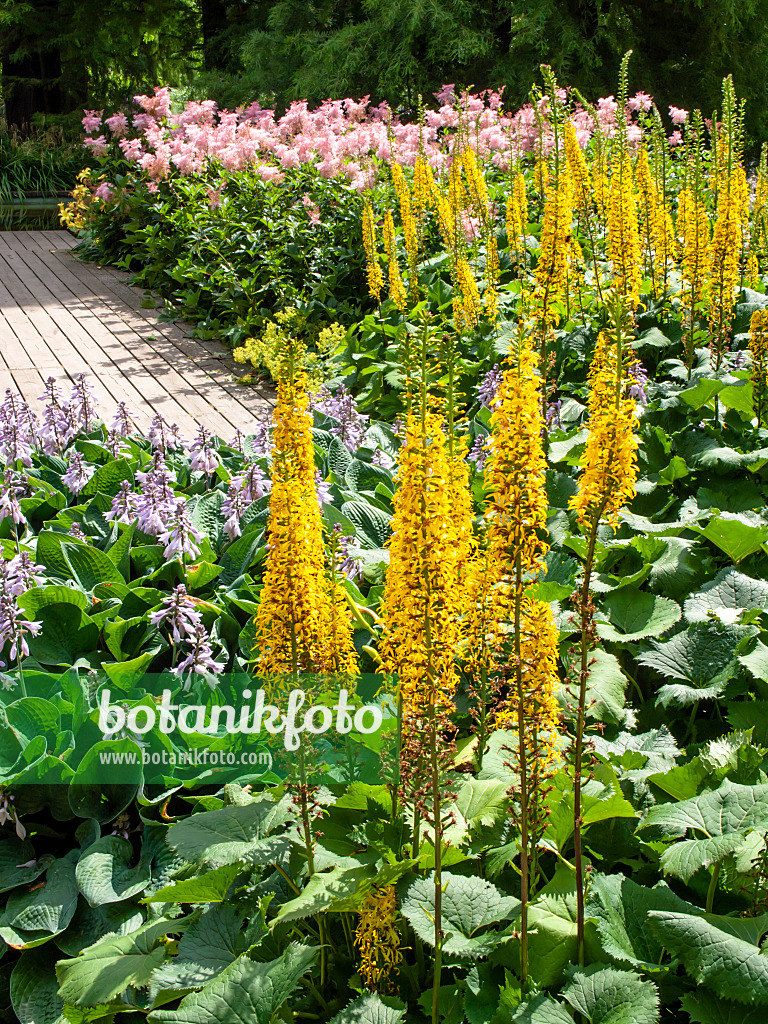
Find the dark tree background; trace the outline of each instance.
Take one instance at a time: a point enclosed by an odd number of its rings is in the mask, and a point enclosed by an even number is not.
[[[187,85],[194,96],[210,96],[228,107],[257,99],[283,106],[298,97],[315,103],[325,98],[370,95],[374,103],[386,98],[394,107],[414,108],[419,93],[428,98],[445,81],[482,88],[505,86],[508,106],[524,101],[543,61],[552,65],[562,83],[577,86],[591,97],[614,93],[620,56],[631,47],[630,86],[652,92],[663,111],[670,104],[701,107],[707,115],[719,104],[722,77],[732,71],[739,95],[748,99],[748,127],[756,136],[768,135],[768,0],[57,0],[0,0],[0,59],[7,120],[23,131],[37,114],[62,115],[80,108],[125,105],[126,97],[160,83]]]

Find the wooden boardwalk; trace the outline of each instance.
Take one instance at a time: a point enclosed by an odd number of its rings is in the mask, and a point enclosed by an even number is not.
[[[200,422],[228,442],[238,429],[247,434],[275,401],[269,387],[238,385],[232,375],[242,373],[223,344],[192,340],[180,325],[161,321],[156,310],[141,307],[147,294],[128,285],[126,273],[78,260],[69,250],[77,241],[66,231],[0,231],[0,401],[8,387],[17,389],[37,412],[46,379],[55,376],[68,398],[71,379],[85,371],[100,403],[99,412],[108,423],[118,401],[125,401],[140,428],[146,429],[155,414],[162,414],[169,423],[177,423],[183,437],[192,438]]]

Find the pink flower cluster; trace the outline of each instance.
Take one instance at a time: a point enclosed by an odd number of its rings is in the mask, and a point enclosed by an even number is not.
[[[380,165],[394,162],[413,167],[421,150],[436,174],[449,167],[460,124],[469,129],[464,133],[480,158],[504,170],[524,154],[542,149],[547,155],[555,144],[549,116],[549,98],[543,97],[536,107],[528,103],[512,114],[503,111],[501,91],[457,95],[453,85],[446,85],[435,95],[440,107],[426,112],[424,124],[399,120],[385,103],[371,108],[367,96],[360,99],[328,100],[312,111],[304,100],[293,102],[281,118],[256,103],[236,111],[218,110],[214,101],[188,102],[181,113],[172,114],[169,89],[157,87],[152,96],[135,96],[139,111],[130,118],[119,112],[102,121],[104,111],[87,111],[82,123],[89,135],[84,142],[99,156],[108,151],[107,136],[97,133],[107,129],[126,159],[144,171],[154,191],[157,182],[174,173],[189,175],[206,171],[211,160],[230,173],[252,168],[264,181],[280,182],[286,170],[310,164],[325,178],[344,177],[360,192],[374,186]],[[645,93],[637,93],[628,103],[625,115],[630,146],[637,147],[642,136],[642,122],[636,119],[650,108],[653,99]],[[617,129],[618,104],[613,96],[598,99],[595,110],[599,128],[610,137]],[[570,116],[581,146],[585,148],[597,127],[593,115],[578,106]],[[684,123],[686,112],[670,107],[673,123]],[[562,89],[556,100],[564,104],[568,94]],[[210,194],[211,206],[219,205],[218,194]]]

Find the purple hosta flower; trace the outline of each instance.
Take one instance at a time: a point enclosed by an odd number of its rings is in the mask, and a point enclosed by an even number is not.
[[[26,522],[18,499],[25,494],[26,488],[15,481],[13,472],[10,468],[6,468],[0,488],[0,521],[9,516],[17,526]]]
[[[14,797],[7,793],[0,793],[0,827],[4,826],[7,822],[13,822],[16,834],[20,840],[24,840],[27,834],[26,830],[20,821],[17,813],[13,805]],[[18,865],[19,867],[26,866],[30,866],[34,861],[25,865]]]
[[[115,431],[109,430],[107,436],[105,446],[115,460],[126,454],[123,446],[123,436]]]
[[[136,519],[136,513],[139,497],[132,490],[130,482],[122,481],[120,485],[120,491],[113,497],[110,511],[104,513],[105,520],[120,522],[128,524]]]
[[[476,390],[478,399],[483,406],[490,409],[503,379],[503,373],[497,363],[484,377],[482,381]]]
[[[158,542],[164,546],[164,556],[167,562],[178,556],[182,562],[186,555],[193,559],[199,555],[201,549],[196,545],[202,540],[202,536],[192,525],[189,519],[186,500],[182,499],[176,501],[174,510],[164,531],[158,535]]]
[[[153,419],[148,434],[148,438],[154,450],[166,453],[170,449],[178,449],[184,446],[180,438],[177,424],[168,424],[162,415],[157,414]]]
[[[360,556],[352,556],[349,551],[349,544],[355,542],[355,537],[344,535],[341,524],[335,523],[332,529],[334,534],[336,571],[351,581],[362,577],[362,568]]]
[[[546,428],[551,431],[556,428],[562,428],[560,413],[562,406],[562,400],[557,400],[547,405],[546,414]]]
[[[342,383],[334,396],[324,384],[316,396],[313,404],[313,408],[337,420],[339,425],[331,428],[330,433],[337,438],[351,451],[357,451],[362,442],[365,428],[365,424],[369,417],[358,412],[354,398]]]
[[[479,435],[476,438],[467,456],[469,460],[475,463],[477,472],[483,472],[492,444],[492,439],[490,435]]]
[[[394,464],[394,460],[384,450],[379,447],[372,453],[371,460],[372,464],[387,469],[391,468]]]
[[[147,471],[135,473],[143,491],[138,497],[135,507],[137,526],[144,533],[155,536],[165,531],[171,515],[175,510],[176,499],[171,486],[171,473],[164,460],[163,450],[157,450],[154,455],[152,465]]]
[[[22,552],[7,562],[6,586],[9,594],[16,599],[29,589],[43,585],[45,571],[44,567],[33,562],[27,552]]]
[[[36,445],[39,432],[39,425],[36,417],[22,397],[10,389],[6,389],[4,402],[0,405],[0,454],[8,464],[15,464],[18,460],[28,469],[32,464],[32,448]]]
[[[210,637],[202,623],[198,623],[195,627],[192,637],[188,639],[190,650],[187,656],[171,671],[181,679],[186,672],[203,676],[212,688],[216,685],[210,680],[210,676],[220,674],[226,665],[213,659]],[[188,679],[184,686],[185,690],[189,689],[191,679]]]
[[[647,399],[645,387],[648,382],[648,377],[644,368],[640,362],[636,361],[628,367],[628,372],[634,383],[629,387],[628,396],[643,405],[647,405]]]
[[[197,436],[189,445],[189,451],[191,455],[190,466],[193,471],[199,471],[209,475],[215,472],[220,463],[219,457],[213,445],[213,435],[207,431],[204,426],[200,425]]]
[[[228,518],[223,529],[231,541],[241,535],[241,531],[239,521],[245,510],[252,502],[265,496],[271,490],[271,481],[259,464],[247,460],[242,472],[232,476],[225,501],[222,506],[222,513]]]
[[[9,642],[11,647],[9,653],[11,661],[21,656],[28,657],[29,651],[26,640],[26,634],[37,635],[42,626],[42,622],[28,621],[21,618],[21,612],[17,603],[19,578],[17,569],[11,574],[10,563],[3,561],[0,565],[0,650]]]
[[[245,436],[237,427],[236,430],[235,435],[229,446],[236,450],[240,455],[244,455],[243,441]]]
[[[267,413],[258,420],[254,431],[249,443],[251,452],[258,457],[268,456],[271,449],[271,415]]]
[[[90,543],[90,539],[83,531],[81,526],[78,522],[74,522],[70,528],[69,533],[70,536],[75,539],[86,543]]]
[[[80,430],[89,433],[96,418],[96,403],[92,387],[87,381],[85,373],[80,373],[75,378],[69,405],[69,409],[73,424],[76,430]]]
[[[46,382],[46,393],[40,396],[40,400],[45,402],[42,417],[42,424],[39,431],[43,449],[48,454],[54,454],[62,452],[76,432],[69,410],[68,402],[63,402],[55,377],[49,377]]]
[[[326,504],[330,503],[331,499],[331,484],[323,479],[322,475],[319,470],[315,470],[315,484],[317,501],[321,509]]]
[[[110,426],[110,431],[121,437],[128,437],[135,429],[135,414],[128,410],[125,402],[118,402],[116,411]]]
[[[203,623],[199,612],[190,606],[191,600],[184,584],[180,584],[164,599],[162,608],[150,614],[149,620],[152,625],[159,626],[165,623],[170,630],[173,643],[177,644],[194,635],[196,628]]]
[[[745,350],[739,350],[729,355],[729,366],[731,371],[737,371],[744,368],[747,354]]]
[[[80,452],[73,450],[69,455],[67,469],[66,473],[62,475],[62,481],[73,495],[78,495],[82,490],[95,471],[94,467],[86,466],[84,461],[84,457]]]

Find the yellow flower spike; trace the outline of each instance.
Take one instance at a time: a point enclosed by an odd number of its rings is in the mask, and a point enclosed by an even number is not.
[[[723,180],[718,199],[718,212],[708,253],[707,313],[717,368],[720,364],[724,345],[733,310],[734,294],[740,278],[740,262],[743,234],[744,182],[743,169],[738,167]]]
[[[759,425],[763,425],[768,411],[768,310],[757,310],[752,315],[750,323],[749,348],[752,358],[752,379],[755,411],[757,416]]]
[[[637,214],[630,157],[626,154],[620,155],[612,169],[609,186],[607,251],[612,267],[614,287],[618,293],[625,296],[633,308],[638,305],[642,263]]]
[[[635,401],[628,395],[630,381],[615,339],[605,332],[600,332],[588,376],[590,388],[587,423],[589,434],[580,463],[582,469],[577,492],[571,499],[569,507],[575,510],[581,525],[591,525],[596,515],[615,530],[620,509],[635,495],[638,440],[636,428]]]
[[[578,141],[573,123],[566,119],[563,125],[564,149],[573,187],[573,202],[575,207],[584,213],[588,212],[591,202],[591,185],[590,172],[586,159]]]
[[[360,974],[369,991],[385,992],[391,990],[393,981],[392,975],[396,973],[402,960],[402,953],[400,949],[400,938],[396,926],[397,905],[395,887],[391,885],[382,887],[375,887],[365,898],[359,913],[359,920],[355,933],[354,943],[360,951]]]
[[[314,449],[305,373],[295,370],[295,363],[300,354],[293,348],[288,366],[284,360],[278,380],[277,401],[274,416],[272,489],[269,500],[269,539],[264,583],[255,620],[256,671],[263,674],[309,671],[352,674],[357,670],[350,616],[341,582],[331,582],[325,570],[325,555],[322,538],[322,519],[315,489]]]
[[[461,257],[457,260],[456,277],[461,294],[462,308],[462,320],[471,331],[477,326],[482,311],[482,307],[478,287],[466,258]]]
[[[452,492],[456,468],[451,465],[441,416],[429,411],[420,416],[412,411],[407,414],[404,441],[398,460],[398,486],[393,502],[392,533],[388,543],[390,562],[386,575],[381,610],[383,629],[379,648],[386,671],[398,674],[405,727],[424,716],[430,707],[440,711],[449,709],[458,678],[454,657],[460,646],[461,630],[459,611],[462,599],[457,582],[459,564],[469,526],[456,521],[456,500]]]
[[[407,296],[400,272],[397,254],[395,230],[391,211],[387,210],[384,218],[383,229],[384,242],[387,252],[389,285],[390,297],[401,312],[406,312],[408,304]]]
[[[376,235],[373,211],[369,202],[364,205],[362,224],[363,230],[363,242],[366,255],[366,268],[369,294],[379,303],[380,297],[383,286],[383,277],[379,261],[376,240]]]
[[[538,262],[535,270],[536,288],[534,300],[539,306],[539,318],[549,324],[555,324],[560,320],[554,306],[566,298],[569,246],[572,224],[572,206],[570,178],[566,169],[561,174],[557,191],[547,196],[545,201]]]

